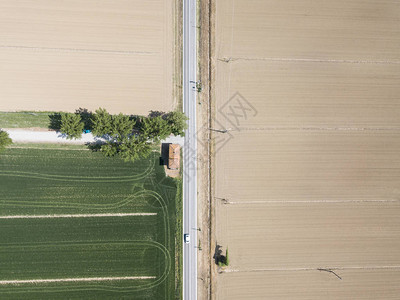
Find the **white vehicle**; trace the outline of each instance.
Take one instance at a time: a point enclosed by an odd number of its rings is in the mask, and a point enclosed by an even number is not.
[[[184,234],[184,241],[186,244],[190,243],[190,235],[188,234]]]

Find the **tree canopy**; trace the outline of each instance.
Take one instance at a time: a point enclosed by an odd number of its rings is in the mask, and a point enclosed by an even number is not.
[[[149,142],[145,141],[144,140],[134,136],[130,136],[129,138],[124,138],[121,142],[119,146],[119,151],[118,153],[121,158],[125,161],[129,161],[133,162],[138,159],[148,157],[151,152],[151,145]]]
[[[80,115],[79,114],[71,113],[61,113],[61,123],[60,132],[66,135],[68,140],[69,139],[73,139],[73,138],[77,139],[81,137],[84,127],[84,123],[83,123]]]
[[[176,111],[172,111],[166,115],[166,120],[168,124],[170,130],[169,130],[172,134],[177,135],[184,136],[184,132],[187,128],[188,126],[186,121],[188,120],[187,116],[182,112]]]
[[[11,139],[6,131],[0,130],[0,152],[4,150],[8,145],[12,144],[12,139]]]
[[[161,140],[166,138],[171,132],[167,121],[161,116],[157,116],[155,117],[149,117],[144,119],[143,118],[141,131],[144,139],[148,139],[154,141],[154,142],[158,142]]]
[[[94,136],[105,138],[105,140],[102,146],[92,147],[94,149],[99,149],[105,156],[118,156],[127,161],[133,161],[141,157],[145,157],[149,155],[151,151],[151,145],[157,143],[166,138],[171,134],[183,136],[187,126],[188,119],[184,113],[176,111],[166,113],[159,111],[151,111],[147,117],[138,117],[121,114],[113,115],[103,108],[98,108],[94,113],[82,108],[78,108],[75,113],[57,113],[50,116],[50,128],[58,130],[70,139],[76,139],[81,137],[83,130],[91,130]],[[138,124],[135,123],[138,119]]]
[[[130,120],[129,116],[121,114],[120,112],[120,114],[112,116],[111,130],[111,134],[112,136],[121,137],[125,137],[132,134],[135,123],[135,121],[134,120]]]

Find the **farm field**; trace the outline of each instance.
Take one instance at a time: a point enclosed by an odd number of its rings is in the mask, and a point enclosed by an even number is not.
[[[257,115],[250,117],[242,124],[241,129],[256,128],[260,130],[283,129],[339,129],[343,130],[356,128],[361,129],[400,129],[400,120],[398,116],[400,105],[398,99],[400,76],[400,59],[398,64],[364,64],[317,62],[287,62],[256,60],[245,61],[238,60],[228,63],[218,63],[217,81],[221,83],[217,94],[225,101],[219,101],[217,105],[219,111],[236,90],[257,109]],[[228,129],[233,125],[227,124]],[[218,117],[218,121],[225,118]]]
[[[384,203],[377,202],[325,203],[271,203],[252,205],[246,204],[224,205],[218,210],[225,221],[218,224],[219,230],[220,242],[228,244],[230,255],[237,258],[230,263],[232,270],[244,271],[267,270],[278,270],[295,272],[302,269],[313,270],[320,268],[338,268],[337,274],[341,275],[342,269],[374,269],[378,270],[392,267],[397,268],[400,264],[400,257],[397,250],[400,246],[400,221],[398,217],[400,210],[400,203],[397,201]],[[349,278],[343,277],[344,282]]]
[[[92,110],[102,106],[112,113],[147,114],[149,110],[157,110],[168,111],[174,109],[173,86],[174,56],[173,52],[174,32],[174,2],[170,0],[144,1],[127,1],[119,0],[111,2],[90,0],[85,2],[72,0],[59,2],[40,0],[35,2],[25,1],[2,1],[0,5],[0,35],[2,36],[0,48],[1,67],[0,74],[0,94],[1,98],[0,111],[30,110],[73,111],[78,107],[84,107]]]
[[[62,298],[74,299],[91,298],[116,298],[125,297],[145,299],[173,299],[175,295],[175,200],[177,189],[177,182],[166,177],[162,166],[158,166],[159,154],[155,153],[149,158],[130,164],[117,159],[106,159],[101,154],[73,147],[62,149],[23,147],[19,145],[15,148],[10,148],[0,155],[0,184],[2,192],[0,199],[0,297],[9,299]]]
[[[37,112],[21,111],[19,112],[0,112],[0,128],[31,128],[29,127],[43,128],[47,129],[49,126],[49,115],[52,112]]]
[[[400,212],[400,118],[400,103],[397,96],[400,92],[400,36],[399,5],[392,1],[326,1],[322,3],[311,1],[261,1],[215,1],[215,52],[212,58],[215,65],[215,117],[214,121],[215,157],[215,244],[229,249],[229,266],[225,268],[214,267],[214,299],[262,299],[267,296],[273,299],[374,299],[378,298],[397,299],[399,293],[400,265],[399,223],[397,217]]]
[[[397,271],[388,269],[386,270],[346,270],[340,271],[340,275],[347,280],[332,280],[330,273],[317,271],[299,271],[291,273],[284,271],[275,271],[267,274],[262,272],[232,273],[221,275],[221,282],[219,282],[227,288],[218,291],[218,299],[242,299],[246,298],[255,299],[259,299],[266,295],[265,292],[268,291],[268,298],[283,300],[290,299],[302,299],[317,300],[326,297],[327,293],[334,295],[333,299],[351,299],[357,294],[357,298],[366,299],[396,299],[400,291],[398,283]],[[246,275],[247,281],[242,280]]]
[[[349,131],[327,130],[266,130],[262,131],[250,130],[239,132],[232,132],[232,139],[216,155],[218,161],[222,166],[215,171],[218,181],[215,193],[217,197],[228,199],[231,203],[288,202],[336,202],[373,201],[392,201],[400,199],[400,156],[398,152],[400,145],[400,131]]]
[[[245,60],[274,58],[279,60],[288,59],[312,60],[349,61],[361,62],[370,61],[393,63],[393,60],[398,60],[400,55],[398,50],[400,47],[398,19],[399,5],[394,1],[388,0],[374,1],[376,0],[327,1],[322,4],[307,0],[290,0],[286,1],[264,0],[252,0],[250,6],[248,1],[242,0],[228,1],[230,0],[216,1],[216,19],[217,49],[219,58],[228,58]]]

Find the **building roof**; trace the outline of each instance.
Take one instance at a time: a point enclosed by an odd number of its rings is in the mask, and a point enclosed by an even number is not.
[[[180,160],[178,159],[169,159],[168,165],[169,169],[179,169],[180,164]]]
[[[180,145],[178,144],[170,144],[169,147],[169,153],[168,168],[171,169],[179,169],[180,163]]]
[[[179,158],[180,154],[180,145],[178,144],[170,144],[169,147],[169,157],[171,158],[175,158],[177,155]]]

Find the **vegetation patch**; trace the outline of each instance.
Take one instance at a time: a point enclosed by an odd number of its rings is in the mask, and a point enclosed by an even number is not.
[[[19,111],[21,112],[0,112],[0,128],[27,128],[31,127],[48,128],[49,120],[49,116],[52,112]]]
[[[175,299],[183,299],[183,293],[182,289],[183,283],[183,227],[183,206],[182,183],[182,178],[176,178],[175,181],[177,185],[176,202],[176,220],[175,241],[175,245],[176,250],[175,254],[175,267],[176,271],[175,276]]]
[[[226,253],[227,254],[223,255],[222,247],[219,245],[217,245],[215,250],[214,257],[215,263],[220,267],[225,267],[229,266],[229,255],[228,248],[226,249]]]
[[[74,113],[55,113],[49,116],[50,120],[49,128],[59,131],[70,139],[76,139],[82,136],[83,131],[92,132],[94,136],[100,141],[89,145],[90,149],[101,152],[106,156],[112,157],[117,156],[124,160],[133,162],[138,159],[148,157],[151,151],[151,146],[160,142],[160,140],[167,138],[171,134],[184,136],[184,132],[187,127],[187,117],[181,112],[175,111],[167,113],[156,111],[151,111],[148,117],[122,115],[124,114],[111,115],[104,108],[99,108],[93,113],[85,109],[80,108]]]
[[[23,144],[18,144],[13,148],[6,148],[0,157],[0,216],[30,216],[30,218],[0,218],[0,260],[2,264],[0,271],[0,298],[12,299],[53,298],[107,299],[128,297],[138,299],[175,299],[175,243],[177,191],[180,186],[176,180],[166,177],[163,166],[159,166],[159,153],[152,152],[146,159],[139,159],[131,164],[115,158],[106,159],[102,154],[73,148],[24,148]],[[33,218],[38,215],[77,215],[80,217],[46,218]],[[112,278],[108,280],[93,280],[89,278]],[[19,284],[8,284],[18,280]]]
[[[8,146],[12,144],[12,141],[7,132],[0,130],[0,152],[1,152]]]

